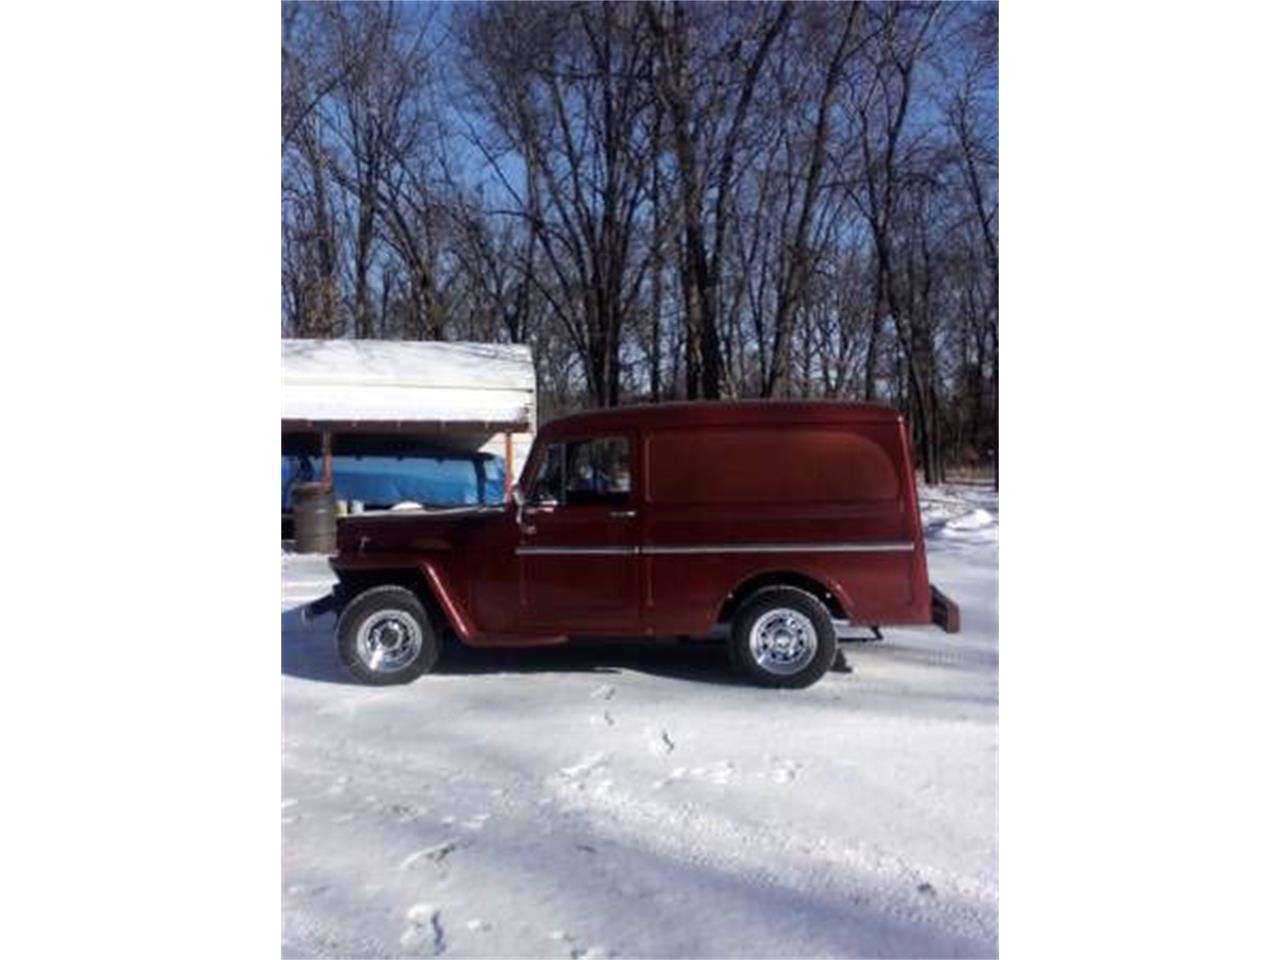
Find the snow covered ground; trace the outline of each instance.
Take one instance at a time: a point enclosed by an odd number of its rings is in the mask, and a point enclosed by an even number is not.
[[[768,691],[735,683],[716,646],[588,644],[534,651],[450,651],[437,673],[400,688],[368,688],[350,683],[333,652],[332,617],[303,626],[297,608],[328,591],[329,572],[322,558],[282,556],[282,949],[285,957],[392,956],[664,957],[993,956],[997,953],[998,871],[997,495],[988,488],[956,486],[922,489],[931,579],[961,604],[964,632],[953,637],[931,629],[886,629],[884,642],[843,644],[852,673],[833,673],[806,691]]]

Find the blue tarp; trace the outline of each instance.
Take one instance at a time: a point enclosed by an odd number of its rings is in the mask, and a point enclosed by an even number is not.
[[[369,508],[385,508],[406,500],[429,505],[447,505],[502,504],[505,494],[505,465],[501,459],[487,454],[433,456],[371,456],[333,455],[334,497],[340,500],[360,500]],[[282,456],[282,510],[291,509],[290,490],[294,483],[319,480],[323,472],[322,459],[314,456]]]

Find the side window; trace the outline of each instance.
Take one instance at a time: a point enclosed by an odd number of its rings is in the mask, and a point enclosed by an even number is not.
[[[613,436],[570,442],[564,448],[564,463],[565,495],[562,502],[568,505],[623,505],[629,500],[631,487],[630,453],[628,438]]]
[[[564,502],[563,478],[564,474],[564,444],[556,443],[548,446],[534,481],[531,499],[534,503],[558,504]]]

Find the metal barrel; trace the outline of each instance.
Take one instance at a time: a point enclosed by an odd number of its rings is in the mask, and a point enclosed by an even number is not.
[[[301,483],[295,485],[291,490],[295,547],[298,553],[331,554],[336,552],[336,535],[337,531],[335,501],[332,492],[321,483]]]

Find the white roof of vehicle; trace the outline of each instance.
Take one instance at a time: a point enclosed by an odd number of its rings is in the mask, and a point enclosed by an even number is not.
[[[536,378],[530,348],[524,345],[467,342],[340,340],[287,340],[281,340],[282,420],[530,424],[534,421]]]

